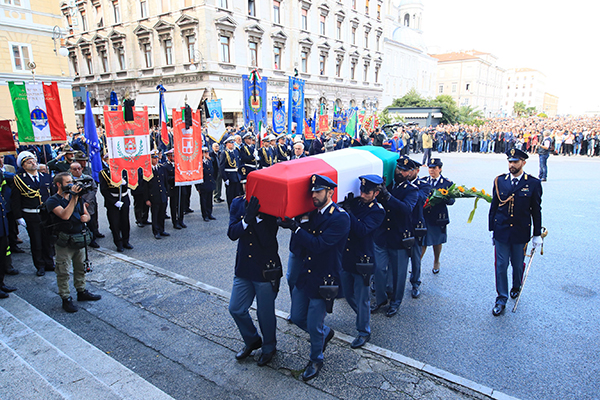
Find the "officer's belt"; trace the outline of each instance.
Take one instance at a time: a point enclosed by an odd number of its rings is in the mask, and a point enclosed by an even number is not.
[[[256,168],[256,165],[254,164],[243,164],[247,167],[254,168]]]
[[[129,190],[126,191],[121,193],[122,198],[123,197],[128,195],[129,194]],[[114,197],[119,197],[119,193],[111,193],[113,192],[109,193]]]
[[[26,208],[22,209],[23,212],[30,213],[40,213],[40,210],[38,209],[33,209]]]
[[[238,172],[238,170],[234,168],[225,168],[224,171],[227,172]]]

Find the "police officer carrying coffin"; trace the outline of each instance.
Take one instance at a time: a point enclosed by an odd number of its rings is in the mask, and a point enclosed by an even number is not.
[[[350,219],[347,213],[332,200],[336,185],[329,177],[318,175],[311,175],[311,186],[313,205],[317,208],[310,213],[308,222],[302,224],[288,217],[279,222],[279,226],[292,230],[290,249],[296,255],[302,254],[303,265],[292,294],[291,321],[310,335],[311,350],[309,363],[302,375],[302,380],[307,381],[316,377],[323,365],[323,354],[327,344],[334,337],[334,331],[323,323],[327,312],[332,313],[333,301],[339,289],[342,255],[350,228]]]
[[[427,230],[423,244],[421,257],[423,257],[428,246],[433,246],[434,256],[434,265],[432,271],[435,275],[440,272],[440,256],[442,249],[442,244],[447,242],[447,226],[449,223],[449,215],[447,205],[452,205],[456,201],[453,199],[449,199],[432,207],[428,207],[424,209],[424,214]],[[428,164],[430,177],[424,178],[431,187],[431,191],[442,189],[447,189],[454,183],[441,175],[443,163],[440,158],[432,158]]]
[[[130,205],[129,188],[128,190],[126,175],[122,177],[122,184],[114,184],[110,177],[110,173],[107,163],[104,168],[100,173],[100,191],[104,198],[104,202],[110,229],[113,237],[113,241],[117,248],[117,252],[122,252],[126,249],[133,249],[133,247],[129,242],[130,232],[129,211]]]
[[[376,199],[380,192],[380,187],[383,183],[383,179],[377,175],[366,175],[359,177],[361,182],[359,198],[350,198],[344,202],[344,207],[350,218],[351,226],[343,255],[342,264],[343,269],[341,277],[344,294],[348,303],[357,314],[356,325],[358,335],[351,345],[352,349],[361,347],[370,340],[370,279],[374,271],[374,244],[373,237],[376,230],[381,224],[385,217],[385,211]]]
[[[15,187],[11,193],[11,206],[16,221],[22,226],[26,227],[29,236],[33,262],[39,276],[45,275],[45,271],[54,271],[54,248],[51,242],[50,230],[42,227],[38,207],[48,199],[53,191],[52,181],[50,175],[39,171],[36,157],[28,151],[23,151],[18,155],[17,162],[18,167],[22,169],[14,178]]]
[[[390,305],[386,312],[386,316],[391,317],[396,315],[403,298],[406,282],[408,263],[412,248],[415,244],[411,214],[417,202],[418,194],[418,188],[407,180],[413,165],[408,158],[402,156],[397,162],[394,177],[394,184],[390,186],[389,191],[383,184],[380,196],[380,201],[386,211],[386,215],[383,223],[375,234],[375,271],[374,276],[376,303],[371,305],[371,312],[375,312],[390,300]],[[387,290],[388,275],[390,272],[392,276],[392,288],[388,297]]]
[[[219,166],[223,180],[226,186],[226,196],[229,209],[232,203],[233,199],[243,194],[243,190],[239,174],[239,168],[241,164],[241,160],[238,151],[235,149],[234,136],[230,136],[225,142],[226,148],[220,155]]]
[[[246,346],[236,355],[236,359],[241,360],[246,358],[255,350],[262,347],[262,353],[257,363],[260,367],[265,365],[272,359],[276,352],[276,327],[275,300],[278,294],[282,269],[278,251],[277,233],[278,229],[276,218],[259,212],[260,206],[257,197],[252,197],[247,205],[245,196],[241,196],[234,199],[231,206],[228,236],[233,241],[238,240],[234,281],[228,310],[236,322]],[[259,335],[257,330],[248,311],[255,297],[257,302],[257,315],[263,337]]]
[[[249,173],[257,169],[256,159],[255,154],[255,147],[252,143],[253,135],[250,131],[243,136],[244,142],[240,145],[239,151],[241,162],[239,169],[242,184],[246,183],[247,177]]]
[[[152,216],[152,228],[155,239],[160,239],[171,235],[165,231],[165,222],[169,188],[167,182],[168,178],[166,169],[164,165],[158,163],[161,155],[159,151],[155,149],[151,152],[151,157],[153,177],[146,185],[147,190],[146,201],[146,205],[151,208]]]
[[[495,270],[497,297],[495,305],[492,311],[494,316],[500,316],[504,311],[509,294],[507,269],[510,261],[513,271],[513,281],[509,296],[514,299],[519,295],[524,271],[524,257],[531,234],[532,224],[533,230],[532,245],[534,249],[542,245],[543,241],[542,236],[541,205],[542,189],[540,180],[528,174],[524,173],[523,168],[528,157],[527,153],[513,147],[507,153],[510,173],[500,175],[495,178],[489,215],[489,230],[493,232],[493,240],[495,248]]]

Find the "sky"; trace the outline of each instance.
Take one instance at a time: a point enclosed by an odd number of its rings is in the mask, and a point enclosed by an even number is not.
[[[559,114],[581,114],[585,112],[600,112],[600,2],[592,0],[547,1],[533,0],[508,0],[500,1],[478,0],[423,0],[425,8],[423,16],[422,28],[425,42],[429,49],[444,52],[475,49],[479,51],[491,53],[498,57],[498,65],[502,68],[530,68],[539,70],[547,76],[547,92],[559,97]]]

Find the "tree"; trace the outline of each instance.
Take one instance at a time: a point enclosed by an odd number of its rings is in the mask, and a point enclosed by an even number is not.
[[[536,107],[529,107],[525,110],[527,115],[528,116],[532,116],[536,114],[537,112]]]
[[[455,101],[450,95],[438,95],[434,100],[430,101],[429,107],[440,107],[443,115],[441,119],[441,123],[446,124],[455,124],[458,120],[459,111]]]
[[[468,125],[472,125],[477,124],[477,121],[483,120],[484,117],[482,111],[477,109],[476,107],[468,106],[462,106],[458,111],[458,123]]]
[[[429,100],[423,97],[413,88],[402,97],[393,101],[391,107],[399,107],[403,108],[412,107],[429,107]]]
[[[405,121],[404,117],[397,115],[390,115],[389,112],[388,108],[387,108],[377,115],[381,126],[388,124],[390,124],[400,122],[405,122]]]
[[[524,102],[515,102],[513,108],[513,112],[519,117],[520,117],[526,114],[526,108],[527,108]]]

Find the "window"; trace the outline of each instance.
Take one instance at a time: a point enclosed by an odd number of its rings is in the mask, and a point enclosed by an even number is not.
[[[124,48],[122,47],[120,47],[116,49],[118,61],[120,70],[124,70],[126,69],[125,56]]]
[[[229,37],[225,36],[220,36],[221,59],[222,62],[229,63],[230,61],[230,56],[229,45],[230,45],[229,41]]]
[[[280,2],[275,0],[273,2],[273,22],[277,24],[281,23],[280,22]]]
[[[278,70],[279,69],[281,68],[281,51],[282,51],[280,47],[274,47],[274,68]]]
[[[528,79],[526,78],[528,77],[524,76],[524,80]]]
[[[368,74],[368,64],[365,64],[364,67],[364,74],[363,79],[366,83],[367,80]]]
[[[256,16],[255,4],[255,0],[248,0],[248,15],[251,16]]]
[[[533,84],[530,84],[530,88],[533,88]]]
[[[368,15],[369,13],[369,0],[365,0],[365,14]]]
[[[468,91],[470,90],[470,83],[467,83],[465,87],[465,90]]]
[[[250,66],[257,66],[257,43],[251,42],[249,43],[250,55]]]
[[[85,11],[80,11],[81,18],[82,24],[82,30],[84,31],[88,31],[88,27],[86,15]]]
[[[195,35],[188,35],[187,37],[186,35],[186,40],[188,56],[188,60],[192,63],[197,61],[196,58],[195,53],[196,53],[195,49],[195,45],[196,41]]]
[[[30,46],[28,45],[12,44],[13,71],[25,71],[29,70],[28,64],[31,60],[30,56],[31,52]]]
[[[352,27],[351,32],[351,43],[354,45],[356,45],[356,27]]]
[[[75,76],[79,76],[79,74],[77,58],[76,56],[72,56],[71,58],[71,62],[73,69],[74,74]]]
[[[354,59],[352,62],[351,60],[350,75],[350,79],[353,80],[355,79],[356,61]]]
[[[357,4],[356,5],[356,0],[352,0],[352,7],[355,11],[356,10]]]
[[[66,17],[67,25],[69,30],[69,34],[73,34],[74,33],[73,29],[73,25],[72,18],[70,14],[68,14],[64,17]]]
[[[121,21],[120,10],[118,1],[114,1],[116,2],[113,2],[113,10],[114,22],[115,24],[119,24]]]
[[[326,16],[322,15],[320,17],[320,33],[321,35],[325,35],[326,32],[325,27],[326,20]]]
[[[93,75],[93,62],[92,58],[91,53],[86,53],[88,54],[84,54],[85,59],[88,72],[89,75]]]
[[[367,49],[369,47],[368,40],[369,36],[369,32],[365,32],[365,41],[364,45]]]
[[[381,5],[378,4],[377,7],[377,19],[380,20],[381,18]]]
[[[102,12],[100,5],[99,5],[95,7],[95,16],[96,14],[97,27],[98,27],[102,28],[104,25],[103,21]]]
[[[324,75],[325,73],[325,66],[326,58],[324,55],[320,55],[319,58],[319,65],[320,75]]]
[[[376,51],[380,51],[380,35],[377,35],[376,38]]]
[[[6,5],[21,6],[21,1],[19,0],[4,0],[4,4]]]
[[[337,21],[336,30],[336,38],[339,40],[341,40],[342,32],[342,21]]]
[[[507,90],[510,90],[510,86],[507,86]]]
[[[409,27],[410,25],[410,16],[408,13],[404,15],[404,26]]]
[[[336,71],[336,75],[337,77],[341,77],[341,71],[342,63],[342,59],[338,57],[336,60],[336,65],[335,67]]]
[[[109,69],[107,51],[105,50],[101,50],[99,53],[102,65],[103,71],[105,73],[109,72]]]
[[[379,65],[375,67],[375,82],[378,83],[379,74],[380,68],[380,66]]]
[[[529,97],[532,97],[532,92],[529,92]]]
[[[148,13],[147,2],[146,0],[141,0],[140,3],[140,15],[142,19],[148,17]]]
[[[220,0],[220,4],[219,2],[221,8],[227,9],[228,7],[228,5],[227,0]]]
[[[145,63],[146,68],[151,68],[152,66],[152,58],[151,45],[149,44],[144,44],[143,47],[143,51],[144,55]]]
[[[172,49],[173,50],[172,40],[168,39],[164,40],[164,44],[165,58],[166,65],[172,65],[173,63]]]
[[[458,84],[454,83],[452,85],[452,93],[456,93],[457,89],[457,85]]]
[[[308,53],[306,52],[301,52],[301,70],[303,73],[307,73],[308,72],[307,68],[308,62]]]
[[[301,20],[301,29],[304,30],[308,30],[308,18],[307,13],[308,15],[308,10],[304,9],[302,9]]]

